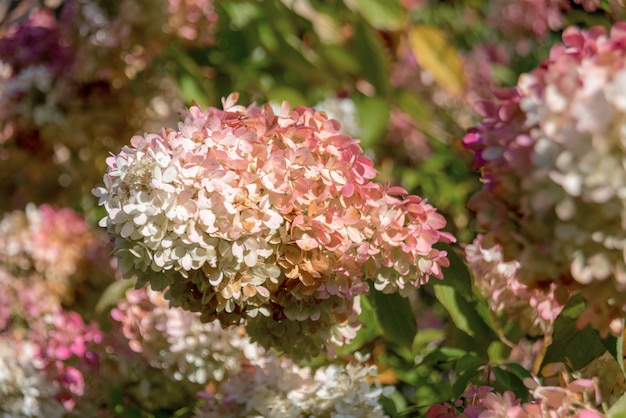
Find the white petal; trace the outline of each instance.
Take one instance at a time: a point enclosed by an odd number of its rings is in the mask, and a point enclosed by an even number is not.
[[[163,172],[162,181],[168,183],[172,182],[176,177],[177,176],[177,172],[175,167],[174,166],[170,166]]]

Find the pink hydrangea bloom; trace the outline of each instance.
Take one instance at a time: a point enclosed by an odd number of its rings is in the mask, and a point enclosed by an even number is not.
[[[601,410],[601,402],[599,389],[596,381],[587,379],[577,379],[562,386],[542,386],[536,383],[532,384],[531,393],[535,397],[533,401],[521,404],[517,401],[513,401],[514,397],[510,391],[502,395],[491,393],[482,401],[486,408],[478,418],[526,418],[549,417],[601,418],[606,416]]]
[[[108,158],[104,186],[93,190],[108,213],[100,222],[116,239],[116,251],[125,277],[139,276],[139,286],[149,282],[156,290],[169,285],[169,297],[175,305],[201,314],[204,321],[218,319],[225,325],[246,321],[252,335],[255,327],[271,331],[257,334],[273,340],[262,342],[279,348],[285,332],[298,331],[299,335],[321,336],[321,341],[348,339],[354,333],[335,328],[353,323],[358,312],[357,296],[368,291],[367,279],[380,291],[406,294],[432,276],[442,278],[442,267],[449,265],[445,253],[431,247],[437,242],[454,240],[449,234],[440,231],[446,220],[423,199],[370,181],[376,176],[372,161],[363,155],[357,141],[339,132],[339,123],[314,109],[284,105],[276,116],[270,106],[236,106],[237,94],[224,99],[224,110],[209,108],[204,111],[195,106],[186,111],[178,129],[136,136],[119,154]]]
[[[150,67],[154,60],[173,42],[180,40],[188,46],[202,47],[212,44],[217,18],[213,5],[213,0],[171,0],[155,3],[148,0],[128,0],[123,2],[111,3],[105,0],[68,0],[63,8],[61,20],[72,23],[65,32],[67,40],[75,45],[77,66],[73,69],[78,77],[85,76],[91,78],[96,74],[98,79],[110,81],[116,88],[124,85]]]
[[[80,304],[85,305],[94,302],[106,285],[113,280],[114,272],[110,264],[109,249],[89,228],[84,218],[69,208],[58,208],[45,204],[38,207],[30,203],[24,211],[18,210],[5,214],[0,220],[0,264],[18,277],[36,275],[40,276],[46,284],[49,292],[59,300],[69,305]]]
[[[3,308],[0,312],[0,342],[15,341],[31,350],[32,362],[39,379],[51,388],[50,395],[66,410],[72,410],[85,391],[85,382],[84,375],[96,372],[99,366],[99,357],[97,353],[97,347],[102,340],[102,333],[96,323],[87,324],[76,312],[66,311],[61,307],[57,298],[49,290],[46,284],[38,274],[15,276],[0,267],[0,291],[2,295]]]
[[[157,119],[159,128],[167,120],[173,119],[182,101],[165,71],[147,66],[177,34],[162,31],[167,19],[166,3],[159,8],[150,2],[127,1],[115,3],[84,0],[65,1],[57,16],[45,6],[32,7],[27,15],[10,23],[0,35],[0,159],[4,169],[0,173],[0,184],[8,197],[0,201],[0,209],[5,210],[21,207],[30,202],[38,203],[53,201],[65,205],[75,204],[82,196],[83,187],[77,187],[78,183],[91,187],[101,176],[105,156],[120,146],[114,140],[128,137],[147,124]],[[207,32],[210,25],[199,24]],[[142,77],[136,80],[141,71]]]
[[[484,246],[500,243],[505,261],[517,260],[520,264],[519,280],[531,287],[542,287],[554,282],[560,288],[580,288],[587,300],[587,308],[578,321],[580,327],[591,324],[604,335],[608,332],[620,333],[626,306],[626,263],[624,257],[626,242],[623,189],[626,185],[626,172],[622,164],[623,120],[626,107],[623,93],[626,88],[626,23],[617,23],[608,34],[600,26],[584,31],[571,27],[564,31],[562,43],[553,47],[549,59],[531,73],[522,75],[516,88],[498,93],[498,102],[480,102],[478,110],[483,118],[481,123],[464,137],[464,145],[476,153],[475,166],[480,168],[484,182],[484,188],[470,199],[469,206],[477,212],[477,218],[486,230]]]
[[[56,399],[60,401],[67,410],[72,410],[85,392],[86,383],[83,374],[96,373],[99,363],[96,347],[102,340],[102,333],[96,323],[86,324],[77,313],[58,309],[50,315],[46,315],[37,323],[32,325],[31,338],[37,345],[37,350],[35,356],[42,364],[42,369],[57,388]]]
[[[601,398],[597,382],[591,379],[580,379],[565,383],[561,386],[543,386],[531,379],[528,383],[533,400],[526,403],[521,403],[510,390],[501,394],[493,392],[492,388],[488,386],[472,386],[452,405],[447,403],[434,405],[429,408],[426,414],[426,418],[451,418],[455,417],[474,418],[539,418],[547,417],[552,418],[565,417],[588,418],[600,418],[606,415],[600,411]]]
[[[210,381],[221,381],[229,373],[237,370],[245,349],[251,344],[242,328],[223,330],[218,322],[202,323],[197,313],[192,313],[179,308],[170,307],[162,292],[142,288],[128,290],[111,313],[116,328],[128,341],[129,347],[135,352],[139,353],[151,367],[163,370],[163,374],[179,382],[185,380],[202,386]]]
[[[560,29],[563,23],[563,12],[569,8],[569,0],[497,0],[490,3],[489,9],[488,22],[503,32],[506,37],[515,41],[515,45],[518,53],[527,54],[531,46],[529,39],[545,40],[550,32]]]
[[[23,22],[18,25],[10,26],[0,38],[0,55],[3,62],[10,65],[13,71],[18,72],[32,66],[42,65],[47,66],[52,75],[57,75],[66,70],[71,62],[71,52],[68,47],[59,42],[61,35],[61,31],[52,11],[46,8],[36,8],[31,11]]]
[[[517,261],[504,262],[500,248],[497,244],[488,249],[483,246],[483,235],[478,235],[474,241],[465,247],[465,255],[476,286],[480,293],[488,300],[491,310],[497,313],[503,313],[507,320],[519,320],[523,330],[533,335],[537,335],[550,333],[555,320],[563,308],[563,302],[567,300],[569,295],[565,294],[560,297],[560,302],[555,294],[556,284],[552,283],[548,289],[529,289],[527,285],[520,281],[518,277],[521,267]]]
[[[510,406],[519,404],[519,400],[516,400],[512,392],[507,392],[503,395],[493,394],[493,388],[488,386],[477,386],[471,385],[453,405],[448,403],[432,405],[426,412],[426,418],[452,418],[456,417],[471,418],[488,417],[485,411],[500,408],[503,403]]]
[[[168,26],[169,30],[175,31],[180,38],[191,43],[195,46],[210,45],[214,43],[214,32],[218,17],[213,5],[214,0],[168,0]]]

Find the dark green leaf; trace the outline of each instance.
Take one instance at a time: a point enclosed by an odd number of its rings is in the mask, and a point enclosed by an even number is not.
[[[353,352],[359,349],[382,333],[381,327],[378,321],[375,310],[367,297],[362,295],[360,298],[361,302],[361,313],[359,316],[359,321],[363,324],[356,336],[349,344],[335,349],[339,356],[345,355]]]
[[[104,290],[97,303],[95,307],[95,313],[101,313],[110,308],[116,305],[118,301],[124,298],[125,292],[129,289],[134,287],[136,281],[131,279],[126,280],[118,280],[112,283]]]
[[[454,287],[435,282],[433,286],[436,296],[439,301],[446,309],[457,328],[478,340],[485,341],[486,346],[490,340],[494,339],[495,335],[477,311],[475,302],[471,302],[465,299]]]
[[[504,387],[510,387],[511,383],[511,379],[509,373],[505,372],[505,371],[498,367],[493,367],[491,370],[495,378],[495,382],[496,382]]]
[[[353,99],[357,108],[359,121],[361,146],[365,149],[372,148],[377,141],[382,137],[386,129],[390,114],[389,104],[384,99],[377,97],[368,97],[360,96]]]
[[[503,365],[506,369],[506,370],[518,377],[518,379],[523,380],[527,378],[532,378],[532,374],[525,368],[521,365],[517,363],[507,363]]]
[[[577,295],[571,298],[555,321],[552,343],[548,348],[543,361],[543,365],[554,362],[563,362],[574,370],[578,370],[583,367],[606,351],[606,348],[599,336],[597,331],[588,326],[581,330],[576,329],[576,321],[585,308],[585,304],[581,295]]]
[[[624,369],[623,354],[624,333],[622,332],[619,337],[615,337],[611,335],[604,339],[602,341],[605,346],[609,352],[615,359],[620,367],[622,372],[626,377],[626,370]]]
[[[472,288],[472,279],[471,274],[466,264],[458,255],[452,246],[448,244],[439,242],[433,246],[438,250],[447,252],[447,257],[450,262],[450,266],[443,269],[444,280],[436,281],[432,281],[432,283],[449,286],[453,288],[463,297],[468,300],[473,300],[474,296]]]
[[[458,348],[450,347],[442,347],[435,350],[424,357],[420,363],[420,365],[436,364],[441,363],[445,363],[455,361],[461,358],[467,354],[466,351]]]
[[[496,378],[488,384],[494,387],[495,391],[501,393],[508,390],[513,391],[517,397],[526,400],[529,394],[528,389],[525,385],[523,380],[526,378],[531,376],[529,372],[524,369],[521,365],[508,363],[504,365],[491,367],[491,371]]]
[[[371,294],[371,297],[378,320],[382,329],[383,334],[388,340],[401,346],[410,349],[417,331],[417,327],[413,312],[407,299],[396,293],[388,294],[373,290]]]
[[[388,96],[390,88],[390,81],[388,67],[388,60],[380,38],[378,38],[372,29],[362,22],[358,21],[355,25],[354,44],[354,52],[361,66],[360,71],[366,78],[376,89],[376,95],[386,97]]]
[[[476,369],[484,364],[484,360],[482,359],[474,353],[468,353],[460,358],[455,365],[455,369],[458,373],[462,373],[467,371]]]

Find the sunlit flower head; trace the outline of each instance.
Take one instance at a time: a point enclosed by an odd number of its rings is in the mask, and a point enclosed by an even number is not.
[[[500,244],[505,261],[517,260],[520,265],[520,281],[532,287],[544,287],[553,281],[561,288],[580,288],[587,298],[587,308],[579,320],[579,327],[590,323],[604,334],[621,332],[622,318],[626,309],[626,263],[624,258],[626,213],[626,171],[622,163],[626,138],[626,25],[618,22],[609,33],[599,27],[583,31],[573,27],[564,30],[563,43],[553,47],[549,59],[531,73],[522,75],[516,88],[498,93],[497,102],[481,102],[477,108],[484,119],[464,137],[464,145],[475,152],[475,166],[481,170],[484,188],[470,199],[469,205],[486,231],[483,247]]]
[[[116,155],[108,158],[104,186],[93,190],[108,213],[100,222],[116,240],[116,250],[124,276],[138,276],[139,286],[148,283],[157,290],[169,286],[169,297],[175,306],[200,313],[204,321],[219,319],[223,325],[247,322],[248,328],[267,327],[269,317],[277,327],[299,332],[307,330],[330,342],[330,336],[342,334],[339,329],[355,320],[357,296],[369,292],[368,279],[379,291],[407,294],[432,276],[442,278],[442,267],[449,265],[445,252],[432,248],[436,242],[454,240],[449,234],[440,231],[446,220],[422,198],[371,181],[376,175],[372,161],[363,155],[357,140],[339,132],[340,123],[313,109],[284,104],[276,115],[270,105],[236,105],[236,93],[223,100],[224,109],[191,107],[177,128],[136,136]]]

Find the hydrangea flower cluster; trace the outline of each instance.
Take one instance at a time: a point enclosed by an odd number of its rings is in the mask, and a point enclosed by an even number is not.
[[[626,23],[617,23],[609,33],[599,26],[586,31],[571,27],[564,31],[562,43],[553,47],[549,59],[535,70],[520,77],[517,88],[498,93],[499,101],[480,103],[478,110],[483,117],[482,122],[465,136],[464,145],[475,152],[475,166],[481,169],[484,186],[469,202],[470,208],[476,211],[478,220],[487,231],[483,240],[484,247],[500,244],[505,261],[518,260],[521,266],[518,278],[531,287],[541,287],[553,282],[560,287],[581,288],[587,300],[587,308],[577,322],[580,327],[591,324],[605,335],[609,330],[616,334],[620,333],[626,306],[626,235],[623,226],[626,221],[626,172],[622,163],[625,134],[624,126],[626,81]]]
[[[134,78],[145,69],[150,67],[153,60],[162,54],[171,42],[179,39],[189,46],[200,47],[214,44],[213,35],[218,18],[213,7],[213,0],[169,0],[156,3],[145,0],[128,0],[121,3],[112,4],[105,0],[68,0],[63,7],[62,21],[72,22],[71,28],[67,32],[69,41],[77,44],[78,53],[76,57],[80,68],[74,68],[78,76],[82,74],[90,78],[96,75],[101,79],[110,81],[118,88]]]
[[[512,392],[507,392],[502,396],[493,393],[493,388],[488,386],[478,386],[471,385],[453,405],[448,403],[432,405],[426,412],[426,418],[447,418],[460,417],[475,418],[482,417],[484,412],[489,410],[492,402],[496,399],[498,404],[508,408],[519,404],[519,400],[517,400]],[[506,414],[501,417],[506,417]],[[494,418],[500,416],[496,415]],[[488,416],[488,413],[484,415]]]
[[[223,330],[218,322],[202,323],[197,313],[192,313],[179,308],[170,308],[162,292],[142,288],[127,290],[124,297],[111,312],[111,317],[117,325],[116,329],[126,338],[131,349],[142,356],[151,367],[163,370],[165,375],[178,382],[187,381],[197,385],[195,391],[210,381],[217,382],[223,380],[227,373],[238,370],[239,361],[250,342],[242,329]]]
[[[320,417],[381,418],[385,416],[380,401],[381,397],[390,395],[394,388],[382,386],[375,378],[377,374],[376,366],[368,366],[363,363],[366,357],[357,357],[363,362],[346,365],[329,365],[312,372],[310,368],[299,367],[287,358],[263,355],[256,357],[251,357],[248,365],[221,385],[217,393],[204,393],[200,395],[204,400],[203,404],[196,412],[196,417],[208,418],[213,417],[246,417],[269,416],[279,418],[310,416]]]
[[[620,0],[519,0],[497,0],[490,3],[487,19],[490,24],[502,32],[506,39],[513,42],[518,53],[524,55],[530,53],[534,44],[531,39],[545,41],[552,32],[560,30],[568,19],[568,13],[577,5],[588,13],[606,10],[614,18],[624,17],[624,3]]]
[[[5,417],[26,417],[31,418],[47,417],[54,418],[63,416],[66,411],[61,404],[53,398],[57,390],[54,386],[41,372],[37,367],[37,360],[35,356],[36,347],[31,342],[23,342],[13,341],[3,337],[0,341],[0,400],[0,414]]]
[[[57,16],[47,7],[33,7],[27,16],[12,23],[0,36],[0,160],[6,166],[0,175],[0,184],[10,197],[0,202],[0,208],[11,209],[33,202],[37,203],[53,201],[65,205],[73,204],[83,196],[79,183],[89,190],[102,175],[104,157],[111,150],[120,146],[115,139],[129,137],[141,127],[158,120],[158,127],[171,120],[182,103],[174,84],[161,66],[150,66],[152,62],[181,31],[187,34],[186,43],[194,27],[204,39],[213,31],[215,16],[210,3],[164,2],[161,7],[139,1],[126,1],[119,4],[87,0],[67,0],[59,8]],[[171,16],[176,27],[170,27],[167,22]]]
[[[53,154],[52,146],[43,144],[35,126],[56,120],[60,113],[59,107],[49,95],[53,80],[69,68],[71,62],[69,49],[60,44],[61,33],[53,15],[48,9],[34,10],[23,22],[7,29],[0,37],[0,116],[0,158],[4,169],[0,175],[0,185],[7,193],[7,198],[0,204],[2,208],[12,207],[7,202],[16,201],[19,208],[29,201],[28,197],[32,195],[53,196],[58,186],[50,177],[55,178],[52,161],[43,161],[34,155]],[[30,190],[20,184],[29,184]],[[28,164],[29,158],[36,161]],[[32,169],[36,163],[38,171]]]
[[[131,146],[125,146],[118,155],[108,158],[104,186],[93,190],[108,213],[100,222],[115,238],[121,272],[127,277],[137,276],[139,286],[149,283],[157,290],[169,286],[169,297],[175,305],[200,314],[203,321],[219,319],[223,326],[245,322],[252,336],[263,334],[262,345],[291,351],[295,355],[311,355],[332,339],[338,342],[354,332],[342,332],[336,327],[353,322],[358,312],[357,296],[369,291],[368,279],[379,291],[407,293],[433,276],[442,278],[442,266],[448,266],[447,254],[432,247],[436,242],[453,240],[452,236],[440,231],[446,220],[422,198],[369,181],[376,175],[372,161],[363,155],[357,141],[339,132],[340,123],[311,108],[282,106],[280,114],[276,116],[269,105],[236,106],[236,93],[223,100],[224,109],[190,107],[177,129],[132,137]],[[310,338],[312,347],[297,347],[303,354],[285,343],[293,332]]]
[[[523,54],[529,53],[532,45],[529,39],[545,39],[551,31],[560,29],[563,24],[563,12],[571,6],[569,0],[523,0],[519,1],[503,0],[497,0],[490,3],[488,20],[492,26],[497,28],[509,39],[515,40],[515,46],[518,53]]]
[[[563,307],[563,302],[569,298],[568,294],[562,295],[560,304],[554,293],[559,290],[553,282],[548,289],[530,289],[518,279],[520,264],[516,261],[505,262],[498,244],[487,249],[482,246],[483,236],[479,234],[472,243],[465,247],[465,256],[474,278],[474,283],[481,294],[488,300],[492,311],[498,313],[503,313],[507,320],[516,320],[520,322],[522,330],[532,335],[538,335],[551,333],[553,324]]]
[[[167,13],[168,19],[167,31],[175,31],[178,37],[196,46],[201,45],[211,45],[215,42],[214,33],[218,18],[213,6],[214,0],[169,0]]]
[[[102,334],[96,323],[86,324],[77,313],[62,309],[57,298],[48,291],[47,284],[42,281],[40,276],[26,277],[17,277],[0,267],[0,293],[2,297],[3,308],[0,314],[0,341],[18,344],[16,350],[26,350],[30,360],[24,363],[19,359],[11,365],[12,373],[16,373],[15,377],[22,375],[33,375],[32,379],[21,381],[26,386],[19,390],[23,395],[20,402],[33,403],[35,399],[29,400],[32,393],[26,388],[32,383],[48,388],[42,398],[52,397],[64,411],[72,410],[85,391],[85,381],[82,374],[97,370],[99,362],[96,347],[102,340]],[[19,394],[15,392],[16,402]],[[48,404],[44,401],[41,406]]]
[[[520,402],[511,391],[507,391],[502,394],[493,392],[493,388],[486,386],[471,386],[454,405],[448,404],[437,404],[430,407],[426,414],[426,418],[450,418],[457,417],[480,418],[506,418],[510,417],[523,418],[552,417],[599,418],[606,416],[600,410],[601,399],[599,390],[596,381],[591,379],[578,379],[561,386],[543,386],[533,380],[526,383],[531,386],[530,392],[534,400],[526,403]]]
[[[151,408],[172,406],[158,402],[159,391],[163,392],[163,401],[189,403],[196,393],[208,387],[213,388],[211,392],[202,392],[200,396],[203,401],[196,412],[198,416],[271,416],[320,416],[342,412],[356,417],[382,416],[382,408],[378,401],[380,397],[388,395],[392,388],[383,388],[376,380],[376,369],[363,364],[342,366],[329,366],[315,371],[299,367],[290,359],[273,354],[252,343],[241,327],[232,327],[224,331],[217,321],[207,324],[200,321],[199,314],[168,307],[163,293],[142,288],[128,290],[110,314],[117,326],[113,329],[124,335],[125,341],[107,341],[118,359],[116,366],[121,369],[119,378],[126,382],[125,386],[136,400]],[[119,342],[128,346],[134,351],[129,356]],[[362,363],[367,359],[359,354],[358,358]],[[134,376],[125,371],[132,368]]]
[[[432,155],[433,151],[424,133],[418,129],[414,120],[404,112],[397,108],[392,108],[390,114],[389,126],[385,136],[385,142],[395,147],[398,146],[402,149],[408,159],[411,163],[418,164],[426,160]]]
[[[330,119],[335,119],[341,122],[341,132],[353,137],[358,137],[360,133],[359,117],[357,107],[353,100],[349,98],[329,97],[322,101],[317,103],[313,107],[320,112],[325,112]]]
[[[56,389],[55,399],[61,402],[66,410],[71,410],[76,406],[76,402],[84,395],[86,383],[83,374],[86,373],[90,374],[95,373],[99,365],[97,347],[102,340],[102,333],[96,323],[86,324],[76,312],[66,311],[59,309],[44,317],[39,321],[31,326],[30,336],[36,344],[37,349],[34,357],[41,362],[41,369],[46,375],[48,380],[52,382]]]
[[[110,264],[107,246],[97,238],[89,228],[84,218],[69,208],[58,208],[45,204],[38,207],[29,203],[24,211],[18,210],[5,214],[0,220],[0,264],[6,269],[19,277],[24,276],[38,275],[46,284],[49,292],[66,305],[78,303],[85,305],[93,302],[107,284],[113,280],[114,273]]]

